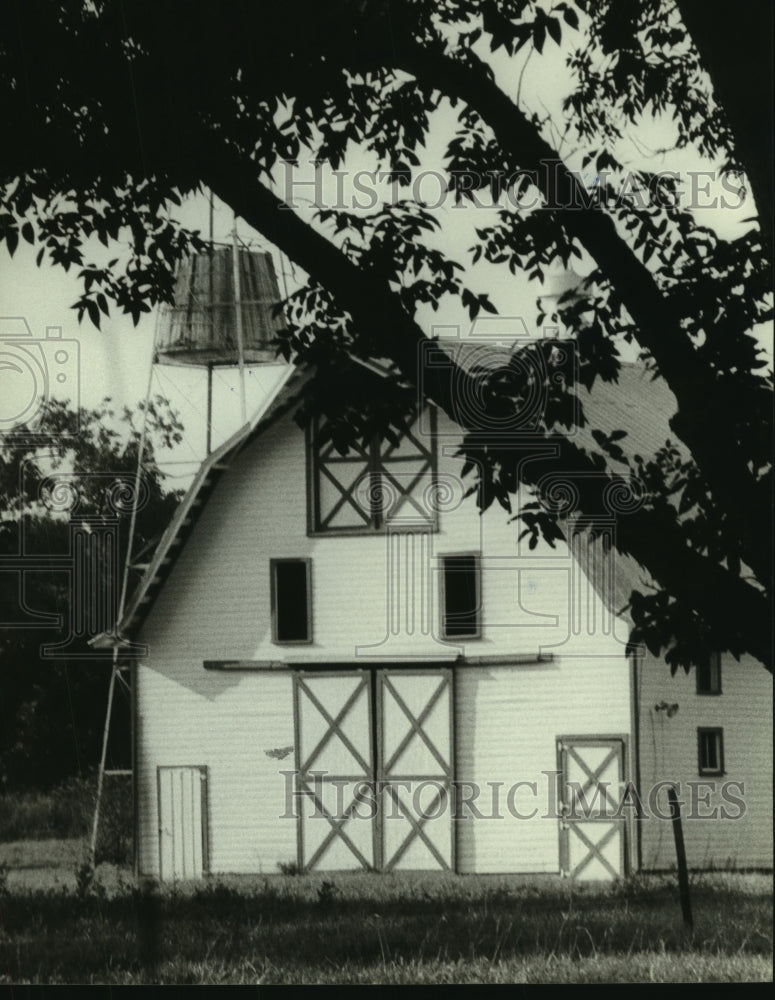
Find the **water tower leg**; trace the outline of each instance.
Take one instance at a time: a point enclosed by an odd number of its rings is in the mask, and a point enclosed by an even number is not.
[[[101,754],[98,772],[97,790],[89,852],[89,863],[92,869],[96,866],[96,851],[101,803],[103,791],[106,761],[116,677],[118,668],[117,663],[118,649],[114,647],[113,662],[109,686],[106,715],[104,726]]]
[[[236,224],[236,213],[234,219],[234,228],[232,234],[233,246],[232,251],[233,273],[233,284],[235,303],[235,327],[238,351],[238,360],[240,383],[240,398],[242,427],[247,423],[247,414],[245,380],[243,323],[240,278],[240,268],[239,249]]]
[[[207,424],[206,453],[208,457],[211,452],[212,422],[212,383],[213,365],[210,361],[207,366]]]

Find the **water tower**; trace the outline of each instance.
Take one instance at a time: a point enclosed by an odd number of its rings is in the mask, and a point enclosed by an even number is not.
[[[263,365],[278,362],[275,340],[284,323],[278,307],[281,300],[272,255],[238,245],[236,222],[231,245],[210,242],[206,251],[188,256],[179,265],[176,273],[173,303],[160,309],[155,335],[153,363],[203,368],[207,370],[207,455],[211,454],[212,416],[212,376],[214,368],[239,366],[242,426],[246,425],[245,365]],[[104,777],[109,776],[131,775],[132,771],[106,768],[106,761],[115,689],[120,681],[129,692],[131,688],[130,663],[134,644],[128,643],[117,632],[125,606],[130,569],[146,571],[149,565],[132,557],[137,508],[132,506],[127,551],[119,593],[109,593],[116,604],[102,633],[109,638],[112,634],[112,668],[98,777],[98,784],[89,855],[93,866],[95,859]],[[139,446],[133,495],[135,502],[139,494],[147,424],[145,420]],[[84,600],[88,601],[92,592],[88,587]]]
[[[186,257],[177,268],[173,304],[162,306],[157,327],[153,363],[200,367],[207,369],[207,453],[211,451],[212,413],[212,372],[217,367],[239,367],[242,423],[247,421],[244,372],[244,366],[277,362],[275,338],[283,326],[282,316],[276,310],[281,297],[271,253],[238,247],[236,237],[233,244],[213,244],[205,251]]]

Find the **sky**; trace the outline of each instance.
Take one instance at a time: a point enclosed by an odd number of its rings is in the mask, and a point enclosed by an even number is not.
[[[22,242],[11,260],[4,245],[0,249],[0,431],[10,426],[29,400],[29,372],[12,361],[21,317],[29,326],[28,348],[38,358],[38,377],[42,355],[49,377],[48,392],[92,408],[109,395],[120,412],[124,405],[134,406],[150,392],[167,396],[185,425],[185,441],[166,457],[165,472],[176,485],[185,485],[205,455],[206,373],[202,368],[152,365],[157,313],[143,317],[136,328],[129,317],[111,314],[97,331],[86,318],[79,326],[73,304],[81,291],[76,274],[45,264],[38,269],[34,259],[38,249]],[[535,321],[535,298],[544,290],[502,267],[481,263],[467,271],[466,281],[474,291],[486,291],[501,317],[485,329],[500,334],[527,330],[531,336],[540,334]],[[558,115],[563,73],[563,53],[549,48],[525,67],[500,55],[490,58],[503,88],[514,96],[519,86],[523,102],[537,111]],[[475,229],[495,219],[491,210],[455,207],[449,199],[433,209],[442,226],[441,248],[464,264],[471,259],[468,251],[475,241]],[[633,159],[632,168],[689,170],[708,169],[691,151],[658,154],[653,151],[670,146],[669,126],[657,121],[637,135],[637,147],[646,156],[642,164]],[[239,378],[236,366],[217,370],[213,382],[213,445],[231,435],[240,425]],[[433,172],[440,170],[444,142],[455,126],[450,112],[436,116],[431,144],[418,169],[427,176],[411,193],[435,203],[438,198],[438,182]],[[239,236],[250,247],[273,252],[281,289],[294,290],[305,276],[241,220],[236,222]],[[458,328],[464,337],[472,331],[461,304],[449,301],[437,314],[427,310],[417,316],[428,334]],[[752,213],[750,204],[741,204],[737,209],[705,210],[703,220],[724,236],[734,236]],[[246,371],[246,396],[251,413],[259,405],[278,372],[277,366],[257,366]],[[202,196],[185,203],[179,214],[182,220],[208,234],[208,201]],[[357,152],[346,159],[347,178],[342,182],[346,202],[353,196],[352,177],[360,171],[374,171],[376,160]],[[235,223],[230,208],[215,201],[213,234],[216,240],[228,240]],[[312,187],[297,185],[293,190],[299,214],[310,220]],[[296,179],[311,180],[313,167],[302,163]],[[336,188],[330,176],[323,190],[333,200]],[[287,184],[287,174],[276,174],[278,190]],[[587,260],[577,267],[582,275],[592,268]],[[61,328],[61,342],[50,334],[49,328]],[[770,343],[770,331],[760,332],[764,343]],[[374,184],[375,189],[387,192],[385,185]]]

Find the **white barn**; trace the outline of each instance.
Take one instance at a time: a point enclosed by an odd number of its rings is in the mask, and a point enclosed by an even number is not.
[[[132,663],[137,873],[167,879],[213,874],[343,870],[453,870],[461,873],[564,872],[580,878],[614,878],[642,868],[670,868],[674,858],[670,822],[642,817],[621,798],[628,788],[648,803],[648,788],[664,778],[699,782],[698,738],[705,754],[721,753],[717,737],[698,737],[699,729],[723,729],[723,763],[712,775],[743,780],[744,816],[684,822],[690,867],[771,865],[771,679],[758,664],[723,662],[723,694],[698,696],[693,675],[671,678],[664,664],[625,657],[628,623],[612,613],[634,572],[584,542],[531,548],[496,504],[480,517],[461,489],[456,427],[442,415],[424,413],[396,448],[383,442],[345,459],[293,421],[294,391],[303,375],[278,367],[277,386],[252,424],[206,459],[129,604],[120,633],[147,645],[149,655]],[[641,376],[633,368],[623,374],[625,393]],[[614,429],[621,415],[600,391]]]

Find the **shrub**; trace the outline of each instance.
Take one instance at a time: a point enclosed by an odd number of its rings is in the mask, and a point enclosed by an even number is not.
[[[98,863],[105,861],[127,866],[132,861],[133,833],[132,783],[131,776],[109,776],[104,779],[95,860]]]
[[[71,777],[50,791],[38,791],[10,792],[0,796],[0,841],[55,838],[62,839],[85,837],[91,835],[98,782],[94,773],[85,776]],[[133,828],[131,776],[109,776],[104,779],[96,857],[96,862],[107,861],[119,864],[127,864],[131,861]]]
[[[51,791],[45,792],[33,790],[6,793],[0,797],[0,841],[31,839],[82,837],[87,834],[92,819],[96,789],[96,780],[92,777],[72,777]]]

